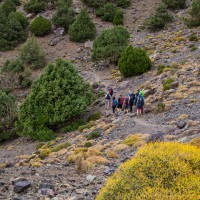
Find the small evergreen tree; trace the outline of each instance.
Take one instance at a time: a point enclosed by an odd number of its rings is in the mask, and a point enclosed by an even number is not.
[[[67,7],[69,6],[64,6],[62,7],[58,7],[58,9],[57,9],[55,14],[54,14],[52,19],[53,23],[56,27],[61,27],[65,28],[66,31],[68,31],[69,27],[75,20],[75,14],[72,8]]]
[[[130,77],[135,75],[139,75],[150,70],[151,66],[151,62],[149,58],[146,54],[145,50],[138,48],[134,48],[130,45],[123,53],[120,59],[118,64],[120,72],[122,73],[124,77]]]
[[[20,50],[20,58],[23,62],[24,64],[28,65],[33,69],[42,68],[40,67],[45,67],[46,63],[45,55],[43,51],[41,49],[39,45],[34,37],[30,37]]]
[[[123,25],[123,12],[120,10],[118,10],[115,15],[114,19],[113,20],[113,24],[117,26],[119,25]]]
[[[82,10],[80,14],[78,16],[76,20],[69,28],[69,37],[71,41],[78,42],[84,42],[88,40],[89,39],[93,39],[95,37],[96,33],[96,29],[95,25],[91,20],[88,14],[85,10]]]
[[[106,0],[81,0],[82,2],[91,7],[93,7],[97,8],[101,6],[107,2]]]
[[[104,21],[113,22],[113,20],[118,10],[117,6],[115,4],[111,3],[107,3],[103,5],[103,6],[96,10],[96,15],[102,19]]]
[[[13,12],[11,13],[10,13],[9,17],[12,18],[16,18],[20,23],[23,29],[26,29],[27,28],[29,24],[28,20],[25,16],[18,12]]]
[[[46,68],[44,73],[33,84],[31,92],[29,95],[21,105],[20,107],[19,118],[22,124],[23,124],[24,130],[21,134],[29,135],[33,138],[43,140],[51,139],[55,136],[51,130],[61,124],[73,118],[78,115],[82,114],[91,103],[93,99],[93,96],[91,88],[80,76],[75,68],[72,63],[59,59],[61,60],[57,60],[55,64],[49,64]]]
[[[6,16],[10,16],[8,15],[12,12],[15,12],[16,11],[16,7],[12,0],[4,0],[2,4],[1,5],[1,12],[3,12]]]
[[[43,0],[31,0],[25,4],[24,5],[24,10],[29,13],[38,13],[44,11],[46,7],[46,2]]]
[[[93,48],[93,54],[92,56],[93,60],[98,60],[107,59],[111,61],[112,62],[117,62],[121,55],[128,45],[129,33],[126,28],[125,28],[121,26],[116,26],[116,27],[102,31],[99,36],[98,35],[94,41]]]
[[[171,22],[173,20],[173,16],[172,15],[168,13],[167,8],[165,4],[160,4],[158,8],[156,10],[155,14],[150,16],[144,23],[149,29],[154,31],[157,30],[164,28],[164,26],[165,26],[167,22]]]
[[[192,0],[192,5],[190,10],[189,12],[190,16],[187,20],[186,18],[186,25],[187,23],[188,27],[191,27],[200,26],[200,0],[194,0],[193,2]]]
[[[186,0],[162,0],[162,2],[168,7],[166,8],[175,9],[182,9],[186,7]]]
[[[36,36],[43,36],[47,34],[51,31],[51,24],[49,20],[41,16],[37,17],[31,22],[30,27],[30,31]]]

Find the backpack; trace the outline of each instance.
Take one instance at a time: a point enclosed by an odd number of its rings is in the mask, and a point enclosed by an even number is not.
[[[130,98],[130,102],[132,105],[135,99],[134,93]]]
[[[128,98],[125,99],[125,104],[128,105]]]
[[[109,90],[109,93],[112,97],[113,93],[113,89],[111,87]]]
[[[119,101],[121,105],[123,104],[124,100],[123,96],[122,99],[121,97]]]
[[[137,98],[137,102],[136,102],[138,106],[142,106],[142,98],[140,94]]]
[[[108,94],[107,93],[105,98],[106,100],[110,100],[111,98],[112,97]]]
[[[114,107],[117,106],[117,102],[116,98],[113,102],[113,105]]]

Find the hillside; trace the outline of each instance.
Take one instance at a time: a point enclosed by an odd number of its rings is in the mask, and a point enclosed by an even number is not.
[[[52,31],[43,37],[36,37],[37,42],[45,52],[47,63],[53,63],[59,58],[72,61],[82,78],[91,84],[98,98],[80,117],[86,120],[85,124],[73,131],[66,129],[57,129],[56,138],[48,142],[35,141],[29,137],[18,137],[0,143],[0,199],[31,200],[41,199],[64,200],[94,200],[110,176],[115,172],[121,164],[135,156],[139,148],[152,141],[169,141],[199,145],[200,131],[200,27],[189,28],[182,19],[188,16],[188,8],[192,2],[187,0],[187,7],[183,9],[168,10],[174,17],[173,22],[167,23],[163,29],[156,31],[150,31],[144,26],[144,22],[149,15],[154,13],[156,8],[161,2],[160,0],[132,0],[130,6],[122,9],[124,13],[123,26],[129,31],[130,37],[128,42],[135,47],[140,47],[145,49],[152,62],[151,70],[140,75],[126,78],[121,74],[116,62],[111,62],[107,59],[100,61],[93,61],[91,57],[94,50],[92,40],[81,43],[71,41],[69,34],[62,34],[62,30],[52,25]],[[135,91],[142,88],[145,92],[145,113],[141,118],[137,118],[135,105],[133,113],[124,114],[122,110],[115,116],[111,110],[104,110],[104,95],[111,86],[114,91],[114,95],[118,98],[120,94],[127,96],[129,91]],[[77,16],[82,9],[86,10],[95,25],[98,35],[108,28],[113,28],[113,23],[103,21],[95,15],[95,10],[78,0],[73,0],[72,7]],[[0,52],[0,67],[4,64],[6,60],[13,60],[17,58],[24,41],[13,49]],[[18,107],[30,95],[31,87],[15,87],[12,92],[16,98]],[[45,72],[44,68],[30,69],[30,81],[37,81]],[[24,9],[23,3],[16,9],[28,18],[29,22],[34,20],[37,14],[27,13]],[[54,6],[53,10],[49,8],[37,15],[50,19],[56,11]],[[15,78],[12,74],[9,80],[14,82]]]

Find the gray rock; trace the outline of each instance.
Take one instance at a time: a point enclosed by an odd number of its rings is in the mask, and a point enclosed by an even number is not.
[[[31,182],[29,181],[18,181],[20,182],[15,182],[14,187],[14,192],[17,193],[21,193],[22,192],[31,186]]]
[[[179,121],[177,122],[176,123],[177,127],[181,129],[185,127],[186,125],[186,121]]]
[[[88,193],[88,191],[89,190],[85,189],[79,188],[81,189],[76,189],[76,193],[79,194],[84,194],[84,195]]]
[[[171,83],[171,89],[173,89],[179,86],[179,82],[177,81],[175,81]]]
[[[84,47],[87,49],[88,49],[92,50],[93,48],[93,41],[87,41],[84,43]]]
[[[51,46],[55,46],[56,45],[61,41],[59,37],[58,37],[54,38],[54,39],[50,41],[49,45]]]
[[[39,194],[51,197],[55,196],[54,195],[54,191],[51,189],[43,188],[39,190]]]
[[[45,189],[43,188],[48,189],[54,189],[54,186],[50,183],[41,183],[39,187],[39,189]]]
[[[59,28],[57,29],[53,32],[56,37],[64,36],[65,32],[65,29],[63,28]]]
[[[164,141],[164,137],[162,132],[158,131],[158,133],[150,135],[147,139],[147,143],[154,142],[159,142]]]
[[[97,177],[92,175],[88,175],[87,174],[86,179],[89,183],[92,183],[96,178]]]

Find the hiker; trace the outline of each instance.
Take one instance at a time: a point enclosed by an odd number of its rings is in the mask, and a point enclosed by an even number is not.
[[[128,113],[129,101],[128,97],[126,97],[125,96],[123,105],[124,109],[124,113]]]
[[[117,108],[118,110],[122,110],[124,99],[121,94],[120,97],[118,99],[118,103]]]
[[[139,94],[143,97],[143,100],[145,95],[145,94],[143,90],[140,90]],[[143,104],[141,112],[143,116],[144,112],[144,106]]]
[[[142,109],[144,105],[144,99],[140,94],[137,96],[136,103],[137,113],[137,117],[141,117],[142,113]]]
[[[115,112],[115,108],[116,108],[118,103],[115,97],[113,97],[112,104],[112,108],[114,114]]]
[[[140,90],[138,89],[135,95],[135,101],[134,102],[136,107],[136,101],[139,95]]]
[[[134,93],[133,93],[129,91],[129,110],[131,114],[132,112],[133,105],[134,103],[135,97]]]
[[[110,90],[108,90],[111,97],[112,97],[113,93],[113,91],[112,87],[110,88],[108,89]]]
[[[109,90],[105,96],[105,109],[108,109],[110,105],[111,97],[110,93],[109,95]]]

